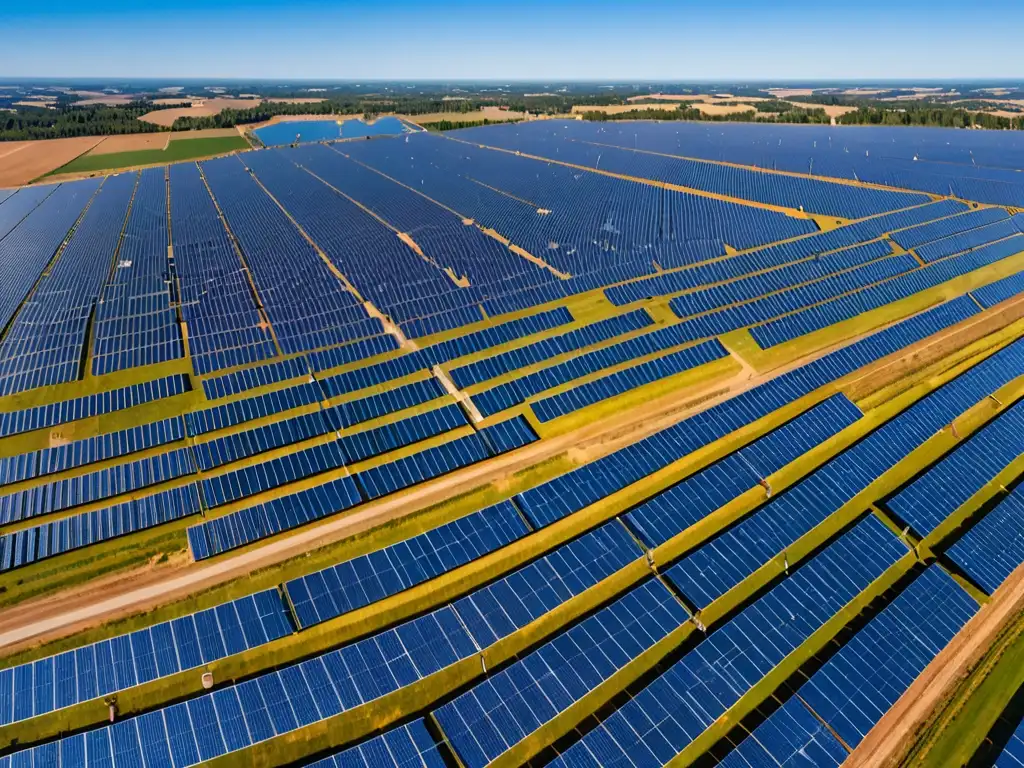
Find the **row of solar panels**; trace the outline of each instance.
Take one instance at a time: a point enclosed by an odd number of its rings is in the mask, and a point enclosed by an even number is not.
[[[485,624],[480,626],[486,626],[491,627],[493,619],[489,618],[489,619],[485,620]],[[475,625],[475,623],[471,621],[466,625],[471,626],[471,627]],[[862,558],[856,558],[856,562],[862,562]],[[756,460],[758,455],[757,453],[753,454],[752,454]],[[634,557],[636,554],[637,550],[633,547]],[[575,558],[574,557],[573,562],[579,561]],[[873,550],[877,550],[877,547],[872,547]],[[478,601],[474,601],[474,605],[476,602]],[[486,604],[486,600],[485,603],[483,604]]]
[[[890,232],[967,211],[967,205],[954,201],[941,201],[890,214],[885,214],[842,227],[705,264],[668,272],[652,277],[605,289],[604,294],[615,306],[622,306],[652,296],[669,295],[715,283],[724,282],[764,270],[819,256],[824,266],[829,266],[831,259],[838,259],[837,265],[852,266],[849,262],[852,255],[854,261],[861,261],[864,253],[863,249],[852,250],[851,246],[874,240]],[[851,254],[847,254],[841,249],[851,249]]]

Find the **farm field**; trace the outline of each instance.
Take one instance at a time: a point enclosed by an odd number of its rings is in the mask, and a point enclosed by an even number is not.
[[[116,150],[97,152],[91,151],[52,171],[53,174],[74,174],[105,171],[201,158],[250,148],[248,142],[231,128],[226,135],[198,138],[189,136],[171,135],[164,146],[154,147],[155,141],[138,141],[143,145],[151,148]],[[131,144],[119,140],[116,144]],[[121,139],[133,137],[117,137]]]
[[[146,168],[0,190],[0,566],[0,765],[464,765],[908,765],[925,753],[952,761],[1017,749],[1020,605],[1024,598],[1024,211],[1024,152],[1010,132],[546,120],[429,133],[392,118],[401,135],[353,121],[260,127],[270,148],[205,159],[249,144],[238,133],[110,139],[82,150],[60,173]]]
[[[28,183],[71,161],[99,144],[104,137],[82,137],[39,141],[9,142],[0,143],[0,187],[11,187]]]
[[[219,98],[176,97],[156,100],[157,104],[174,104],[182,102],[188,102],[184,107],[155,110],[138,118],[145,122],[160,126],[169,127],[180,117],[204,117],[216,115],[225,109],[247,109],[260,104],[262,99],[241,99]]]

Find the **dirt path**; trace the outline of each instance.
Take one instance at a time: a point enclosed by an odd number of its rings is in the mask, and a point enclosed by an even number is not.
[[[995,593],[991,602],[982,608],[932,661],[904,694],[872,729],[844,763],[844,768],[893,766],[901,764],[914,737],[926,723],[937,706],[949,699],[956,687],[983,656],[1003,627],[1024,610],[1024,565],[1020,565]]]
[[[265,542],[257,549],[215,559],[205,564],[187,563],[177,568],[160,567],[153,571],[160,576],[151,578],[133,571],[101,584],[93,582],[69,597],[65,593],[6,609],[0,616],[0,647],[9,650],[74,632],[106,621],[160,605],[275,564],[415,512],[478,487],[506,480],[517,472],[567,452],[576,459],[592,461],[758,385],[819,356],[853,342],[848,339],[760,376],[746,364],[736,375],[669,393],[647,404],[556,437],[550,437],[506,455],[461,470],[420,485],[404,493],[359,506],[352,513],[335,516],[318,525],[301,528],[287,536]],[[919,349],[931,346],[935,341],[930,339],[870,366],[867,371],[879,371]],[[951,333],[970,333],[970,320]]]

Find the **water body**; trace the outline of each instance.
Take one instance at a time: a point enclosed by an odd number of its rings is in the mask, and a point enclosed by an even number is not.
[[[370,124],[358,119],[346,120],[339,124],[336,120],[282,122],[257,129],[253,133],[267,146],[277,146],[290,144],[297,141],[303,143],[386,135],[398,135],[407,130],[404,124],[396,117],[383,117]]]

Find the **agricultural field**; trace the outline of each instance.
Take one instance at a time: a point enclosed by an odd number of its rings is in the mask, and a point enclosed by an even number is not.
[[[249,144],[235,129],[216,129],[217,136],[193,137],[190,132],[181,134],[130,135],[123,137],[110,137],[85,154],[80,155],[68,163],[51,170],[52,175],[93,173],[202,158],[249,149]],[[141,145],[142,148],[132,149],[132,145]],[[159,143],[162,135],[163,143]]]
[[[102,142],[103,137],[83,137],[79,138],[55,139],[40,141],[0,142],[0,187],[26,184],[42,176],[88,152]]]
[[[911,764],[925,754],[945,765],[1018,748],[1024,555],[1024,151],[1009,132],[686,123],[594,123],[558,119],[342,141],[317,140],[196,161],[198,149],[241,137],[213,136],[87,152],[60,172],[162,164],[103,176],[0,190],[0,674],[0,767],[57,765],[578,766]]]

